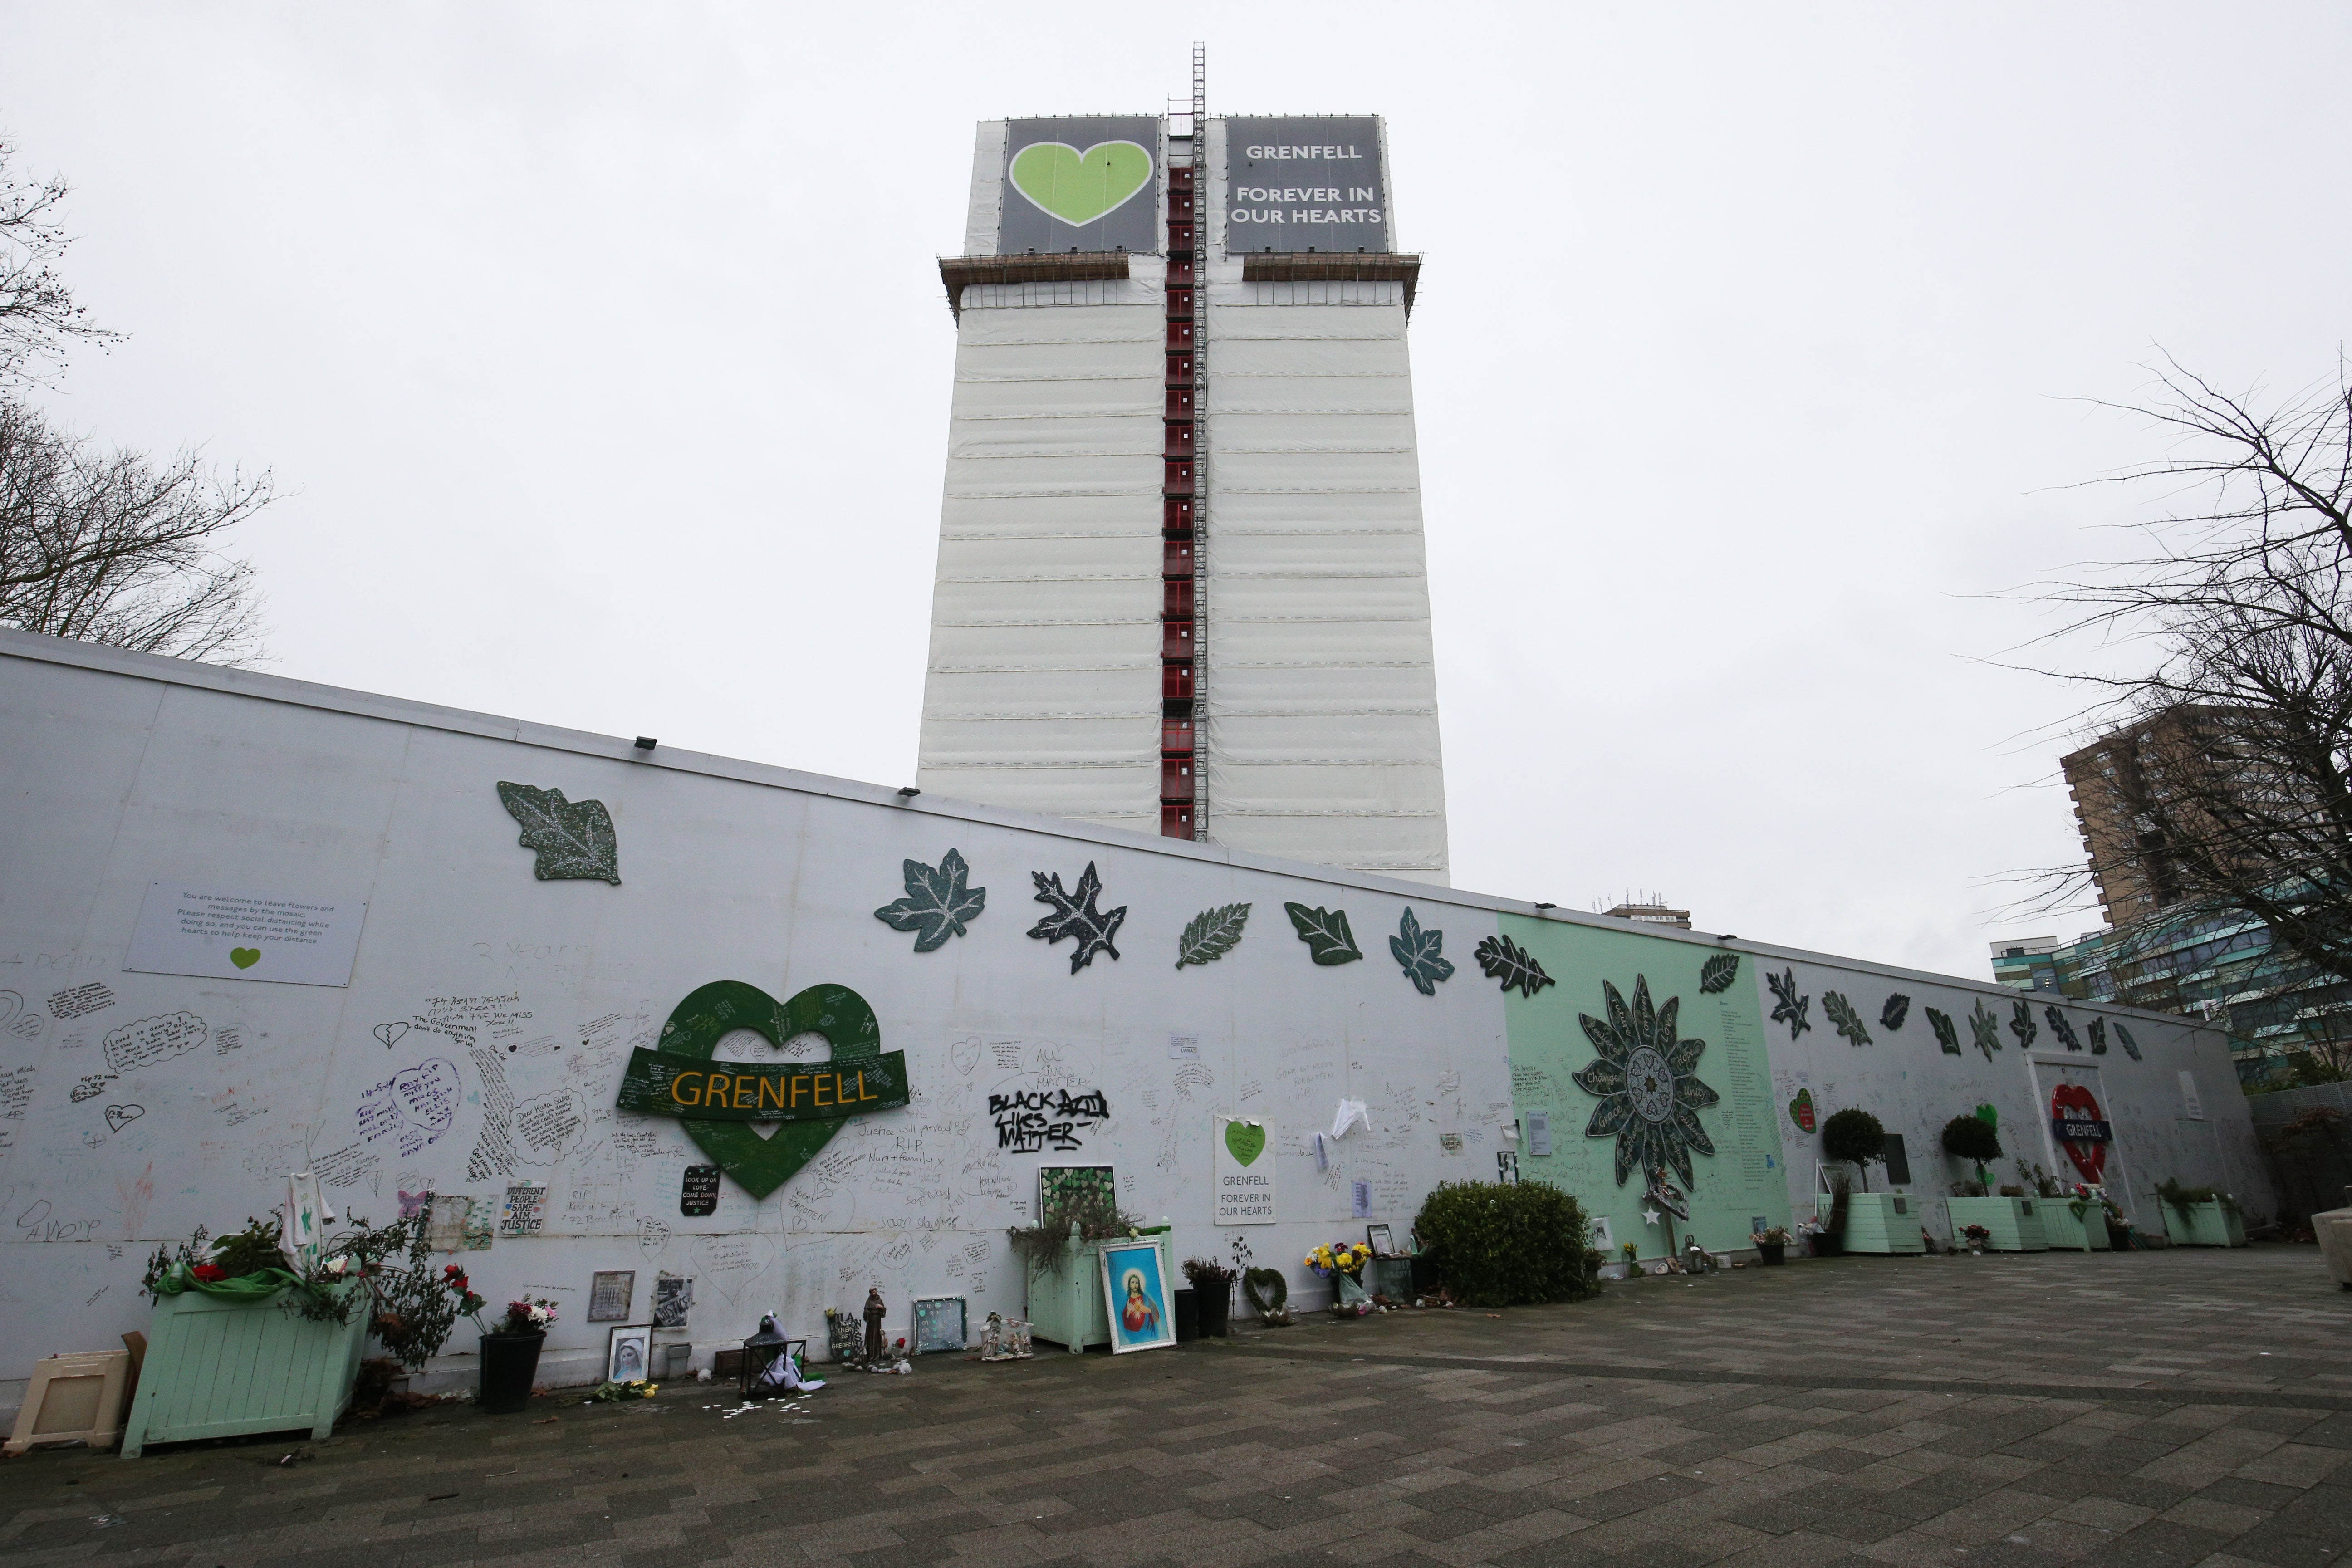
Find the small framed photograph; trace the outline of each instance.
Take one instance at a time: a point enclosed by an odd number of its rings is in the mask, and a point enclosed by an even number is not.
[[[606,1382],[641,1382],[648,1380],[651,1362],[651,1340],[655,1326],[649,1322],[614,1327],[609,1331]]]
[[[1374,1224],[1367,1226],[1367,1241],[1376,1258],[1387,1258],[1396,1255],[1391,1226],[1386,1224]]]
[[[629,1317],[634,1293],[635,1271],[598,1271],[593,1273],[586,1321],[625,1322]]]
[[[1144,1241],[1120,1246],[1104,1246],[1100,1255],[1114,1353],[1174,1345],[1176,1342],[1160,1250],[1155,1242]]]
[[[1518,1158],[1517,1150],[1499,1150],[1496,1155],[1497,1172],[1497,1182],[1501,1184],[1517,1184],[1519,1179]]]

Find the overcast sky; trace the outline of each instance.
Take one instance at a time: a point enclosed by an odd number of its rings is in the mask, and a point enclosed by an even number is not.
[[[934,258],[959,249],[974,121],[1010,114],[1157,111],[1189,90],[1189,44],[1208,42],[1212,111],[1385,114],[1402,243],[1428,257],[1412,329],[1455,884],[1585,909],[1630,889],[1660,890],[1707,929],[1981,977],[1990,937],[2089,930],[2096,914],[2002,918],[1998,873],[2080,856],[2054,760],[2074,691],[1990,663],[2042,623],[1991,593],[2128,544],[2103,529],[2140,513],[2117,492],[2069,487],[2165,451],[2154,431],[2081,401],[2140,397],[2159,345],[2225,385],[2291,392],[2333,374],[2347,321],[2345,113],[2352,12],[2342,5],[1192,5],[1163,26],[1132,7],[1055,7],[1034,20],[968,6],[0,6],[0,119],[27,170],[72,179],[70,279],[122,345],[78,357],[49,408],[100,438],[271,468],[288,495],[246,539],[267,584],[275,673],[885,783],[913,776],[954,342]]]

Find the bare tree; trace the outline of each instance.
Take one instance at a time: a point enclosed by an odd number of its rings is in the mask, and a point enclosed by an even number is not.
[[[2263,920],[2278,943],[2329,974],[2352,980],[2352,384],[2268,410],[2168,363],[2159,399],[2137,410],[2179,438],[2174,456],[2116,478],[2123,482],[2158,482],[2185,503],[2148,528],[2155,552],[2041,591],[2077,611],[2066,630],[2125,634],[2147,640],[2152,668],[2136,677],[2084,679],[2105,694],[2095,714],[2108,802],[2126,827],[2110,853],[2162,903],[2238,910]],[[2081,871],[2054,878],[2079,889]]]
[[[57,266],[71,242],[60,222],[68,185],[59,178],[31,180],[11,171],[12,145],[0,138],[0,622],[24,629],[152,652],[236,664],[259,657],[259,607],[252,563],[223,553],[226,533],[275,499],[269,475],[217,474],[186,449],[164,463],[129,450],[101,451],[86,437],[59,431],[24,400],[24,393],[62,364],[71,343],[112,342],[120,335],[95,326]]]
[[[29,631],[235,665],[258,654],[258,605],[251,563],[221,554],[222,534],[257,513],[274,498],[268,477],[211,474],[187,451],[161,465],[141,453],[96,451],[85,439],[58,433],[23,405],[0,399],[0,619]]]

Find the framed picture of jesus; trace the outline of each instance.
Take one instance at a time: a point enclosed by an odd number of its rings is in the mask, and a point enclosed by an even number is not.
[[[1113,1353],[1173,1345],[1176,1342],[1161,1250],[1157,1242],[1142,1241],[1118,1246],[1104,1245],[1100,1254]]]

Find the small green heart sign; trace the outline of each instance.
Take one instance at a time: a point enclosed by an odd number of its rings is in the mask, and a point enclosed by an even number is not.
[[[838,984],[812,985],[781,1005],[758,986],[730,980],[701,985],[679,1003],[666,1022],[653,1051],[637,1050],[615,1106],[623,1110],[648,1107],[656,1088],[668,1102],[656,1112],[676,1115],[688,1134],[717,1165],[755,1197],[764,1197],[793,1176],[829,1142],[849,1115],[907,1104],[902,1053],[882,1053],[878,1021],[870,1005],[855,992]],[[831,1046],[832,1058],[824,1069],[752,1068],[729,1077],[723,1105],[711,1102],[713,1073],[674,1071],[688,1061],[711,1062],[718,1040],[736,1029],[751,1029],[779,1047],[797,1034],[816,1033]],[[752,1123],[765,1119],[782,1122],[771,1138],[762,1139]],[[709,1120],[689,1099],[708,1103],[708,1114],[736,1119]],[[761,1114],[763,1090],[772,1101]]]
[[[231,949],[229,955],[232,963],[239,969],[248,969],[257,963],[262,955],[257,948],[236,947]]]
[[[1242,1167],[1249,1167],[1264,1150],[1266,1141],[1266,1131],[1263,1125],[1234,1120],[1225,1124],[1223,1136],[1228,1151]]]
[[[1152,154],[1138,142],[1121,141],[1100,142],[1082,152],[1063,142],[1033,142],[1013,154],[1009,170],[1010,182],[1020,194],[1047,215],[1076,226],[1090,223],[1118,208],[1145,187],[1152,173]]]

